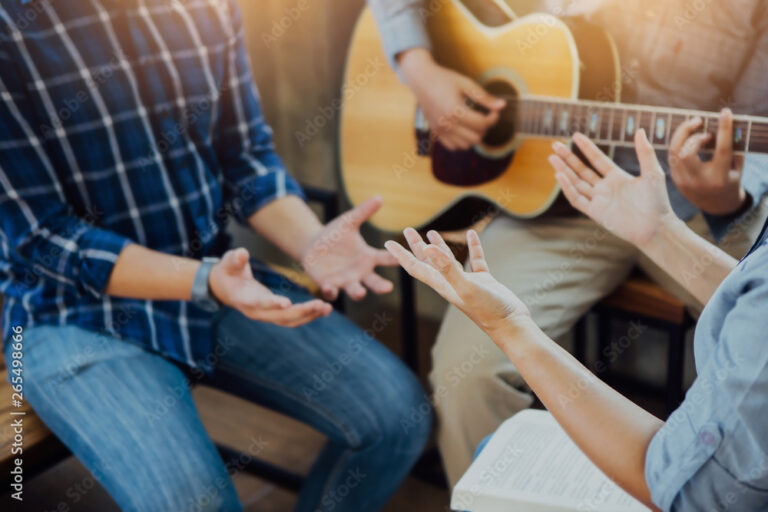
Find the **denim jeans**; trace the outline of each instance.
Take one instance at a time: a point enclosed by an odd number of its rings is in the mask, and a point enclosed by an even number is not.
[[[209,385],[296,418],[328,436],[328,441],[313,466],[299,496],[297,511],[366,512],[380,509],[405,478],[429,436],[431,421],[429,402],[417,380],[392,353],[338,313],[293,330],[251,321],[236,311],[226,309],[215,319],[216,349],[211,357],[212,373],[198,376]],[[242,509],[227,470],[201,422],[188,389],[195,376],[162,357],[133,344],[71,326],[53,327],[36,327],[24,332],[25,397],[44,422],[89,470],[123,510],[148,511],[237,511]],[[282,291],[296,302],[308,298],[303,290]],[[248,455],[258,459],[258,445]]]

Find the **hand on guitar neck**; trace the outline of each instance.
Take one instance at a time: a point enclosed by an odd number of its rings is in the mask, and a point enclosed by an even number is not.
[[[675,132],[671,140],[669,154],[670,173],[680,192],[693,204],[702,211],[714,215],[728,215],[738,211],[748,202],[749,196],[741,184],[743,156],[734,157],[733,144],[733,115],[729,109],[722,109],[718,126],[714,155],[711,160],[704,162],[699,155],[702,148],[712,141],[712,134],[707,132],[697,132],[701,127],[703,122],[700,117],[695,117],[682,124]]]
[[[722,281],[736,265],[736,260],[694,233],[674,213],[669,202],[665,176],[645,132],[642,128],[636,132],[635,143],[641,170],[640,176],[632,176],[620,168],[591,141],[582,134],[574,134],[573,141],[590,163],[590,168],[564,144],[557,142],[553,146],[555,153],[549,159],[565,196],[573,206],[613,234],[633,244],[670,275],[676,278],[682,286],[703,304],[707,303]],[[696,268],[706,262],[706,270],[694,279],[689,278],[690,269]]]
[[[479,143],[489,128],[497,123],[500,112],[504,107],[506,102],[489,94],[472,79],[436,63],[427,49],[421,48],[414,48],[401,53],[398,57],[398,62],[406,83],[415,95],[432,132],[448,150],[466,150]],[[468,106],[468,100],[486,109],[487,113],[480,112]]]

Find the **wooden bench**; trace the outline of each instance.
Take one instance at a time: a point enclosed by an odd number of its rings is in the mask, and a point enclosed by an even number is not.
[[[8,379],[8,371],[0,358],[0,396],[3,400],[0,404],[0,413],[3,419],[3,424],[0,430],[0,472],[7,475],[13,466],[15,458],[22,458],[23,462],[24,478],[29,479],[67,457],[69,452],[47,428],[25,400],[21,408],[13,407],[11,401],[12,389]],[[16,433],[11,425],[12,417],[11,412],[21,412],[25,413],[23,420],[23,455],[13,455],[12,450]]]

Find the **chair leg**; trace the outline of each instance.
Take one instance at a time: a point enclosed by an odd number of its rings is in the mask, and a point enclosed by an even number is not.
[[[400,268],[401,316],[402,356],[405,363],[414,373],[418,375],[419,369],[418,338],[418,331],[415,306],[415,283],[412,277],[404,270]]]
[[[583,364],[586,364],[586,354],[587,332],[587,322],[588,312],[576,324],[574,331],[574,357]]]
[[[667,381],[667,405],[666,403],[667,414],[671,414],[682,402],[684,393],[683,391],[685,343],[686,330],[683,325],[672,325],[669,330],[668,362]]]

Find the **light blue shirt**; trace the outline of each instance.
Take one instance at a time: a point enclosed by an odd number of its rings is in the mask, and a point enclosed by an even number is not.
[[[674,412],[650,443],[646,457],[646,478],[654,503],[664,511],[722,511],[743,512],[768,510],[768,240],[767,223],[760,238],[752,250],[722,284],[707,305],[697,325],[694,343],[697,378],[679,409]],[[706,272],[706,262],[703,258],[700,271]]]

